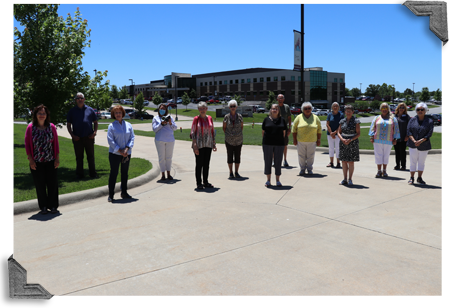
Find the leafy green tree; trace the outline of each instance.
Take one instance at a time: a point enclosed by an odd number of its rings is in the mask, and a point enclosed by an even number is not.
[[[266,102],[265,108],[268,110],[272,108],[271,107],[272,105],[277,103],[276,97],[273,91],[269,91],[268,98]]]
[[[405,96],[408,95],[412,96],[413,92],[411,89],[408,88],[407,87],[403,93]]]
[[[242,103],[241,98],[241,96],[236,94],[232,99],[236,101],[239,107]]]
[[[389,86],[385,83],[383,83],[379,88],[379,93],[378,93],[381,97],[382,98],[383,98],[390,93],[392,92],[389,92]]]
[[[435,91],[434,98],[435,100],[440,101],[441,101],[442,97],[442,92],[439,88]]]
[[[182,104],[186,106],[186,111],[187,109],[187,105],[190,104],[191,101],[189,95],[188,96],[187,92],[185,92],[182,97]]]
[[[134,108],[139,111],[138,112],[138,113],[142,113],[144,110],[144,98],[142,92],[140,92],[136,97],[134,104]]]
[[[345,96],[353,96],[353,95],[351,91],[352,90],[350,90],[347,88],[345,88]]]
[[[359,88],[358,88],[355,87],[351,89],[352,96],[355,97],[359,97],[361,94],[361,92]]]
[[[195,89],[192,88],[189,94],[189,96],[192,100],[193,99],[197,98],[197,95]]]
[[[108,70],[104,71],[105,72],[98,71],[94,78],[90,80],[86,88],[79,90],[84,94],[85,98],[85,104],[95,109],[105,109],[110,107],[112,103],[111,93],[109,85],[109,80],[103,81],[103,77],[107,77]],[[105,99],[108,95],[110,98],[109,102]]]
[[[408,105],[411,101],[411,95],[407,94],[405,96],[406,101],[404,102]]]
[[[127,99],[129,97],[127,88],[125,85],[121,90],[120,88],[119,95],[119,99]]]
[[[160,96],[158,92],[155,92],[155,93],[152,99],[153,104],[157,106],[157,107],[163,102],[163,98]]]
[[[430,100],[430,95],[428,87],[423,87],[420,95],[420,101],[425,102],[429,100]]]
[[[90,30],[87,30],[87,20],[82,20],[78,7],[73,19],[69,12],[66,19],[57,15],[58,5],[36,4],[14,4],[13,10],[15,19],[25,28],[22,32],[14,28],[14,117],[25,113],[25,108],[33,109],[37,105],[44,104],[50,109],[52,123],[66,123],[66,115],[69,109],[73,107],[73,100],[77,92],[87,87],[90,80],[88,72],[83,70],[82,63],[85,47],[90,47],[90,41],[86,41],[90,34]]]
[[[371,107],[373,111],[378,110],[379,110],[381,103],[381,102],[377,100],[373,100],[370,104],[370,108]]]
[[[370,84],[366,89],[365,95],[373,97],[379,94],[380,88],[381,87],[378,83],[378,85]]]
[[[357,104],[357,109],[359,109],[364,110],[368,108],[368,102],[366,101],[358,101]]]
[[[112,99],[118,99],[119,97],[119,91],[117,86],[113,85],[111,87],[111,95]]]

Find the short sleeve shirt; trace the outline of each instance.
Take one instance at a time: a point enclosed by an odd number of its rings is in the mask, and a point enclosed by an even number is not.
[[[262,124],[262,129],[264,133],[262,144],[265,145],[271,145],[284,146],[284,133],[287,129],[287,125],[284,119],[280,117],[276,119],[271,119],[268,115],[264,120]]]
[[[328,122],[332,132],[336,131],[339,128],[339,124],[340,120],[344,118],[343,112],[339,111],[338,112],[336,115],[332,112],[328,114],[327,119]],[[327,131],[327,135],[330,135],[330,133],[331,132]]]
[[[289,105],[285,104],[282,105],[284,106],[279,106],[281,116],[286,122],[287,125],[288,123],[288,117],[291,117],[291,113]]]
[[[317,134],[321,134],[322,129],[321,128],[321,122],[317,115],[311,114],[309,118],[305,118],[304,114],[300,114],[300,115],[296,117],[293,123],[291,132],[297,134],[297,141],[302,142],[317,142]]]
[[[241,114],[237,113],[235,115],[234,119],[232,118],[230,113],[229,113],[224,116],[224,120],[222,121],[226,123],[225,138],[225,142],[230,145],[235,146],[241,145],[243,143],[243,139],[242,128],[243,118]]]
[[[69,110],[67,117],[67,122],[71,123],[73,127],[73,133],[77,136],[81,138],[86,137],[94,133],[93,128],[93,124],[91,123],[98,121],[97,117],[94,110],[90,107],[84,104],[83,108],[76,106]]]

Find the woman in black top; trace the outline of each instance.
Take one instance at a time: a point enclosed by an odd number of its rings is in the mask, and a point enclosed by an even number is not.
[[[281,166],[284,148],[284,140],[287,129],[287,125],[284,119],[280,115],[279,104],[273,104],[269,112],[269,116],[265,118],[262,124],[262,137],[263,135],[262,145],[264,156],[265,165],[264,169],[264,173],[267,177],[266,187],[270,187],[272,161],[274,157],[274,163],[276,179],[276,186],[280,187],[282,185],[279,180],[281,173]]]
[[[410,169],[411,177],[407,184],[413,184],[415,172],[417,169],[418,173],[417,182],[422,185],[427,184],[423,181],[422,176],[425,164],[425,160],[429,150],[431,149],[430,139],[433,133],[434,124],[432,119],[425,117],[425,114],[428,109],[426,103],[420,103],[416,105],[416,110],[417,116],[410,119],[407,129],[407,134],[409,138],[406,145],[409,147],[410,161]]]
[[[408,137],[406,133],[408,124],[411,117],[407,113],[407,107],[405,103],[400,103],[397,107],[395,111],[395,116],[397,120],[399,127],[400,134],[400,138],[394,146],[395,151],[396,165],[394,168],[396,170],[406,170],[406,142],[408,141]]]

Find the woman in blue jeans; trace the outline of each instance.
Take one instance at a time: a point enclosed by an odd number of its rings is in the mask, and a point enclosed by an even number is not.
[[[131,155],[131,150],[134,144],[134,132],[131,124],[124,121],[125,111],[122,106],[116,106],[111,111],[111,118],[115,118],[115,121],[109,125],[108,130],[107,137],[109,145],[109,159],[110,165],[109,188],[109,193],[108,202],[112,202],[114,197],[114,191],[117,177],[119,170],[119,165],[121,165],[121,199],[132,198],[127,192],[127,185],[129,164]]]

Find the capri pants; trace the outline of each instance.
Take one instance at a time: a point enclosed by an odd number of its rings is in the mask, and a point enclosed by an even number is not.
[[[410,172],[420,171],[424,171],[425,162],[426,156],[427,158],[428,151],[420,151],[415,148],[409,148],[410,162]]]
[[[392,147],[392,144],[373,143],[374,149],[375,158],[375,162],[378,166],[382,164],[387,165],[389,161],[390,152]]]
[[[331,135],[327,135],[329,150],[329,157],[333,158],[335,153],[337,159],[339,159],[339,148],[340,140],[338,136],[339,135],[335,135],[335,139],[333,139]]]

